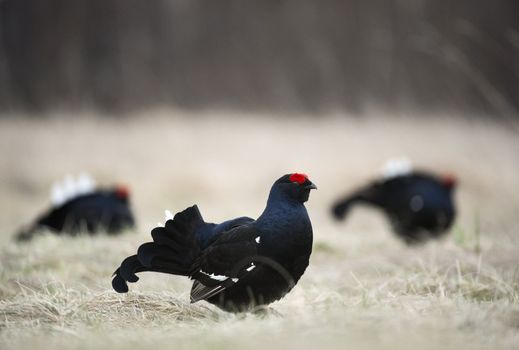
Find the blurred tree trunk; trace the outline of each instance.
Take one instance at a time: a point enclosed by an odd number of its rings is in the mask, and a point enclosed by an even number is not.
[[[519,102],[519,2],[512,0],[480,1],[462,0],[323,0],[318,2],[309,0],[217,0],[0,0],[0,111],[15,108],[37,111],[58,108],[98,108],[112,111],[161,105],[171,105],[192,108],[224,107],[296,110],[344,109],[359,112],[371,105],[393,109],[455,110],[469,112],[518,115]]]

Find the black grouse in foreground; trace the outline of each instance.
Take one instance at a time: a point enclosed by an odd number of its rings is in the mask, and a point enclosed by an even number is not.
[[[337,202],[332,208],[332,212],[335,218],[339,220],[344,219],[351,207],[359,203],[364,203],[379,208],[387,215],[394,230],[407,244],[412,244],[422,242],[432,238],[437,238],[446,233],[454,221],[456,212],[453,200],[453,193],[456,183],[454,176],[450,175],[439,177],[423,172],[412,172],[410,168],[402,173],[393,173],[383,179],[374,181],[366,186],[355,191]]]
[[[227,311],[234,312],[247,311],[257,306],[266,305],[281,298],[292,289],[307,268],[312,249],[312,227],[304,203],[308,200],[310,191],[317,188],[304,174],[294,173],[281,177],[272,186],[264,212],[256,220],[246,217],[241,217],[218,224],[205,223],[196,204],[173,216],[166,211],[166,225],[154,228],[151,233],[153,241],[140,246],[136,255],[126,258],[115,272],[112,285],[117,292],[124,293],[128,291],[127,282],[137,282],[138,278],[135,274],[139,272],[150,271],[186,276],[194,281],[191,291],[191,303],[205,300]]]
[[[107,189],[96,189],[93,181],[87,175],[81,175],[76,182],[69,176],[64,182],[53,187],[52,196],[53,206],[45,213],[39,217],[28,227],[21,230],[17,236],[18,240],[29,240],[36,234],[45,230],[60,234],[72,234],[85,233],[94,234],[100,232],[106,232],[112,234],[118,233],[134,226],[134,219],[129,202],[129,191],[127,187],[120,185]]]

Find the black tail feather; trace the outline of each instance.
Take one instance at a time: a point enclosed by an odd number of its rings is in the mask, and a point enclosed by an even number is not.
[[[161,245],[154,242],[148,242],[150,243],[145,243],[140,246],[137,253],[138,259],[140,263],[146,267],[152,267],[155,259],[157,258],[164,257],[168,256],[171,252],[171,248],[167,246]]]
[[[138,259],[138,255],[134,255],[127,258],[121,263],[121,267],[116,270],[113,275],[112,286],[117,293],[127,293],[129,289],[128,288],[127,282],[133,283],[137,282],[140,278],[135,274],[137,273],[149,271],[152,272],[171,273],[171,268],[161,263],[163,262],[159,259],[158,263],[162,265],[160,266],[146,267],[142,265]]]
[[[148,271],[160,272],[178,275],[188,275],[194,262],[200,253],[200,246],[194,230],[204,224],[203,220],[196,205],[195,205],[175,215],[173,219],[166,222],[165,227],[157,227],[152,230],[152,234],[153,242],[146,243],[140,246],[136,255],[131,256],[127,258],[121,263],[121,267],[115,271],[112,286],[117,292],[124,293],[128,291],[128,287],[126,282],[135,282],[139,280],[135,274],[139,272]]]
[[[127,283],[125,279],[121,277],[120,273],[120,269],[117,269],[114,273],[112,281],[112,286],[115,291],[119,293],[127,293],[129,290]]]
[[[140,279],[136,275],[137,272],[141,272],[146,270],[144,266],[138,261],[137,255],[132,256],[128,257],[122,262],[120,267],[115,271],[113,276],[112,285],[113,289],[119,293],[127,293],[129,289],[128,288],[127,282],[135,283]]]
[[[145,268],[138,259],[136,254],[125,259],[121,264],[120,268],[116,271],[116,275],[119,270],[119,275],[125,280],[129,282],[134,283],[140,279],[136,275],[137,271],[138,272],[144,271]]]

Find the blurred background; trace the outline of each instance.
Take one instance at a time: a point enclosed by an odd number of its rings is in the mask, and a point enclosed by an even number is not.
[[[261,210],[266,192],[273,180],[286,172],[307,171],[316,183],[327,184],[314,201],[323,218],[328,219],[328,206],[337,196],[378,175],[379,167],[390,157],[406,155],[420,167],[439,173],[449,171],[461,177],[461,195],[473,196],[461,206],[469,223],[476,209],[502,197],[493,175],[499,170],[502,196],[509,196],[509,184],[517,184],[517,120],[519,113],[519,2],[512,0],[483,1],[461,0],[322,0],[201,1],[197,0],[0,0],[0,108],[1,178],[6,200],[0,202],[7,235],[48,203],[49,186],[67,174],[90,173],[102,183],[127,182],[133,189],[141,222],[157,222],[152,214],[172,205],[182,208],[207,196],[212,205],[225,196],[228,205],[214,205],[217,218],[234,215],[233,203],[248,202],[253,213]],[[250,191],[245,197],[236,188],[241,185]],[[498,212],[516,211],[510,206]]]
[[[175,343],[179,349],[218,347],[228,349],[270,346],[274,349],[342,349],[347,342],[355,348],[396,349],[518,349],[519,299],[519,191],[519,0],[0,0],[0,348],[5,349],[40,348],[86,349],[169,348]],[[285,318],[236,317],[188,303],[189,281],[174,277],[145,273],[127,297],[112,292],[109,278],[121,260],[150,238],[149,233],[167,208],[174,213],[196,203],[207,220],[217,222],[243,215],[257,217],[263,210],[270,186],[282,174],[304,171],[318,187],[306,205],[314,228],[314,251],[309,268],[294,291],[275,306]],[[335,200],[378,176],[387,158],[406,156],[418,167],[436,174],[453,173],[459,179],[455,195],[459,216],[446,239],[411,249],[395,239],[385,219],[375,210],[360,207],[345,223],[334,223],[329,210]],[[54,182],[82,172],[90,173],[102,187],[120,183],[127,184],[138,227],[133,234],[72,238],[45,236],[24,245],[13,243],[13,233],[50,207],[49,191]]]
[[[472,224],[475,211],[483,210],[482,219],[503,227],[507,213],[515,213],[517,198],[510,198],[510,188],[519,182],[517,169],[519,98],[519,5],[515,0],[480,1],[466,0],[321,0],[201,1],[197,0],[0,0],[0,172],[5,199],[0,204],[7,239],[13,230],[48,204],[49,185],[69,174],[90,173],[103,184],[126,182],[132,188],[140,222],[156,222],[155,214],[167,206],[174,211],[207,197],[217,221],[233,214],[241,207],[252,213],[261,211],[268,188],[279,175],[295,171],[308,172],[323,190],[314,197],[315,210],[327,221],[330,203],[341,194],[378,175],[379,168],[389,157],[408,156],[419,167],[438,173],[453,172],[461,178],[461,219]],[[497,203],[505,197],[509,203],[505,208]],[[225,197],[227,205],[217,204]]]
[[[306,0],[217,1],[183,0],[0,0],[0,111],[7,112],[21,110],[37,113],[57,109],[97,109],[111,113],[159,106],[169,106],[194,109],[229,108],[245,110],[289,111],[293,112],[339,110],[360,113],[373,106],[393,111],[452,111],[495,117],[516,117],[519,105],[519,3],[514,0],[479,1],[467,0],[324,0],[319,2]]]

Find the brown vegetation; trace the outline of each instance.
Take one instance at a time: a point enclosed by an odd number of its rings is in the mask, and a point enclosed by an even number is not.
[[[362,120],[336,116],[291,118],[213,113],[194,116],[187,112],[159,111],[117,120],[80,115],[76,121],[55,117],[40,122],[23,119],[0,120],[0,215],[1,231],[0,274],[0,345],[2,349],[40,348],[67,349],[122,348],[191,349],[195,348],[228,349],[346,349],[516,349],[519,342],[519,280],[517,275],[519,239],[517,234],[519,197],[515,191],[519,178],[519,142],[515,132],[493,123],[475,122],[439,116],[418,120],[400,116],[389,121],[374,115]],[[217,221],[239,215],[257,215],[263,208],[269,186],[278,175],[291,171],[305,171],[319,187],[307,204],[316,235],[311,265],[297,287],[285,298],[271,306],[283,316],[267,311],[265,315],[229,315],[205,303],[188,304],[189,282],[183,278],[145,273],[128,295],[118,295],[110,289],[110,275],[121,260],[149,237],[150,228],[162,218],[165,207],[175,212],[197,202],[205,218]],[[414,249],[407,248],[392,236],[385,221],[375,211],[357,208],[347,223],[335,224],[327,211],[334,198],[376,174],[386,157],[408,155],[418,166],[455,172],[461,178],[457,199],[461,213],[454,229],[445,240]],[[131,186],[139,224],[138,232],[115,236],[69,238],[45,235],[25,245],[10,241],[12,232],[46,206],[48,189],[55,179],[83,170],[89,171],[104,184],[123,180]]]

